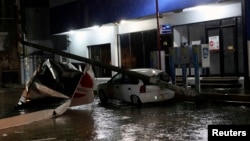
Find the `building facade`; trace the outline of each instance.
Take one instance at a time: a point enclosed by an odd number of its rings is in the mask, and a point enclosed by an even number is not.
[[[138,1],[130,0],[113,0],[98,2],[98,0],[70,0],[60,1],[50,0],[50,33],[58,39],[61,37],[67,41],[60,45],[59,49],[67,51],[67,52],[124,68],[133,68],[154,67],[169,71],[169,48],[173,47],[190,46],[195,43],[210,45],[210,66],[207,68],[200,68],[201,76],[220,76],[218,77],[233,76],[243,78],[247,86],[249,78],[249,63],[250,53],[248,49],[250,45],[249,41],[250,37],[250,16],[248,7],[250,6],[248,0],[191,0],[187,1],[179,0],[136,0]],[[108,78],[112,76],[112,72],[102,68],[94,67],[95,73],[98,78]],[[171,29],[158,37],[158,25],[161,27],[167,26]],[[192,65],[188,69],[188,76],[194,76],[194,71]],[[58,49],[57,43],[60,40],[53,40],[54,47]],[[181,75],[181,69],[176,68],[176,75]],[[69,60],[68,61],[74,62],[75,60]],[[160,45],[157,44],[160,39]],[[159,13],[157,15],[157,8]]]

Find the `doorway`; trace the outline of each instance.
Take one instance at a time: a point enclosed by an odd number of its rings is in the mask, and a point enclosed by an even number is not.
[[[207,35],[207,41],[209,45],[210,49],[210,64],[209,73],[210,75],[221,76],[233,76],[238,75],[238,60],[237,43],[237,39],[236,35],[237,35],[236,27],[234,23],[235,22],[224,22],[224,26],[222,20],[221,23],[218,27],[208,28],[206,29]]]
[[[165,54],[165,67],[167,67],[163,69],[166,71],[169,75],[170,73],[170,69],[169,56],[170,56],[169,52],[169,48],[172,47],[173,47],[173,35],[171,34],[162,34],[160,39],[161,47],[162,47],[161,50],[164,50]]]

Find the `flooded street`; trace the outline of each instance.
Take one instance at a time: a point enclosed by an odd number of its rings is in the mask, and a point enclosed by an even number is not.
[[[109,104],[105,106],[100,104],[98,99],[96,96],[94,103],[87,105],[70,108],[66,113],[61,116],[46,120],[40,121],[17,127],[0,130],[0,141],[7,141],[13,140],[24,141],[101,141],[169,141],[207,141],[207,125],[216,124],[227,124],[231,125],[242,124],[250,124],[250,107],[222,104],[217,104],[205,103],[197,105],[198,104],[187,102],[177,102],[171,101],[162,103],[146,104],[139,107],[131,106],[127,104]],[[15,103],[17,98],[13,98],[14,101],[5,101],[5,103]],[[4,101],[1,101],[1,112],[4,110],[3,105]],[[2,100],[4,94],[0,94]],[[9,106],[11,104],[5,104]]]

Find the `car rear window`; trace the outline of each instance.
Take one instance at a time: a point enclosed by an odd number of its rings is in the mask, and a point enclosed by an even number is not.
[[[162,72],[157,75],[161,78],[159,79],[166,82],[170,82],[171,81],[171,77],[165,72]]]
[[[162,81],[167,82],[171,82],[171,77],[165,72],[159,72],[161,73],[156,74],[158,75],[152,76],[154,78],[154,82],[151,83],[149,79],[149,81],[144,81],[144,84],[147,85],[152,85],[153,83],[153,85],[157,83],[158,82]]]
[[[123,79],[123,83],[126,84],[138,84],[139,82],[140,81],[136,78],[125,75],[124,75]]]

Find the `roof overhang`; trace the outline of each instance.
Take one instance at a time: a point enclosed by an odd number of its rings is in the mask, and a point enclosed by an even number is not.
[[[114,23],[124,19],[136,19],[149,16],[152,16],[156,14],[156,0],[101,0],[103,1],[97,0],[77,0],[66,4],[51,8],[50,11],[51,30],[51,34],[61,33],[66,31],[78,29],[91,27],[95,25],[101,25],[109,23]],[[231,0],[158,0],[159,13],[176,12],[182,11],[183,9],[195,6],[204,5],[206,4],[217,3]]]

